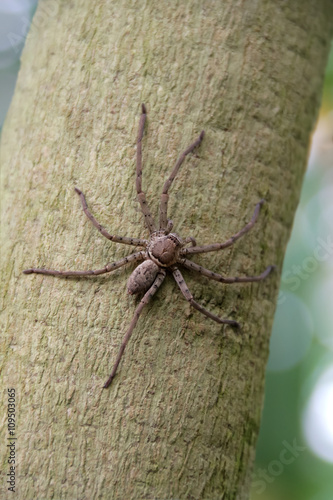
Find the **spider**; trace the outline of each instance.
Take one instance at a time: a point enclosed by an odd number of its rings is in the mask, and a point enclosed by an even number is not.
[[[75,187],[75,191],[79,195],[84,213],[103,236],[114,242],[135,246],[144,249],[115,262],[108,264],[103,269],[82,271],[62,271],[40,268],[32,268],[24,270],[25,274],[41,274],[57,276],[82,276],[99,275],[111,272],[129,263],[143,261],[133,272],[128,279],[127,290],[129,294],[135,294],[144,293],[121,344],[119,352],[109,377],[103,387],[108,388],[115,375],[122,356],[142,311],[160,287],[166,276],[166,270],[170,271],[185,298],[193,307],[206,316],[218,323],[237,327],[241,326],[237,321],[221,318],[212,313],[195,301],[185,282],[179,269],[179,265],[222,283],[229,283],[257,282],[265,279],[275,266],[268,266],[261,275],[250,277],[224,277],[209,270],[185,258],[194,254],[215,251],[226,248],[232,245],[253,227],[257,219],[264,200],[257,203],[251,220],[244,228],[224,242],[201,246],[197,246],[196,241],[193,237],[182,238],[176,233],[172,232],[173,222],[167,218],[168,198],[168,192],[186,156],[202,143],[204,136],[203,130],[198,137],[179,157],[169,177],[164,184],[160,200],[159,225],[157,225],[149,210],[145,194],[142,190],[142,141],[147,113],[145,105],[142,103],[142,113],[140,119],[137,140],[136,165],[136,183],[137,197],[148,229],[150,234],[149,239],[142,239],[110,235],[91,213],[88,208],[85,197],[81,190]]]

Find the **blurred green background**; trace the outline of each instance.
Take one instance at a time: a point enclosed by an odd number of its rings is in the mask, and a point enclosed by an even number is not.
[[[331,53],[326,74],[321,112],[313,137],[307,172],[304,182],[301,199],[284,263],[281,287],[271,343],[271,352],[267,368],[265,403],[259,439],[253,480],[251,500],[331,500],[333,496],[333,307],[332,299],[333,293],[333,82],[333,50]],[[11,100],[19,67],[19,59],[26,34],[38,0],[1,0],[0,7],[0,128],[3,122]],[[57,15],[54,10],[44,15]]]
[[[320,114],[314,133],[300,203],[295,217],[293,229],[284,262],[278,305],[275,317],[266,376],[265,402],[257,450],[251,500],[333,500],[333,294],[333,87],[333,49],[327,67]]]

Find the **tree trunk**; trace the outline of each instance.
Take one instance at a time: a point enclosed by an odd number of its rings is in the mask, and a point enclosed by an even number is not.
[[[281,266],[301,188],[311,130],[317,116],[332,27],[333,3],[328,0],[235,2],[231,0],[160,2],[87,1],[69,2],[41,1],[25,48],[16,91],[2,135],[1,160],[2,186],[1,246],[2,332],[2,404],[7,407],[7,387],[16,389],[16,498],[27,499],[245,499],[248,495],[260,419],[268,345],[278,287],[278,270],[263,283],[223,285],[184,270],[185,279],[195,298],[215,314],[240,321],[241,331],[216,324],[189,306],[170,276],[143,312],[110,389],[103,389],[138,300],[126,294],[126,282],[134,265],[100,277],[68,279],[22,274],[22,270],[31,266],[58,269],[96,269],[133,252],[133,248],[109,242],[101,236],[85,216],[73,187],[82,188],[92,213],[112,234],[147,238],[135,191],[135,143],[141,102],[147,105],[148,117],[143,143],[143,187],[155,215],[162,186],[180,152],[204,129],[206,133],[202,146],[186,160],[170,191],[170,214],[180,235],[195,237],[200,245],[224,240],[244,226],[252,215],[255,204],[263,197],[267,202],[253,231],[227,250],[193,257],[194,261],[229,276],[258,274],[269,264]],[[9,447],[1,447],[2,471],[9,474]],[[1,442],[8,444],[7,420],[1,419]]]

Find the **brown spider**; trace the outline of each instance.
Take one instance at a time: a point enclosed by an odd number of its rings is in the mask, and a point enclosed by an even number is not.
[[[98,270],[78,271],[62,271],[34,268],[24,270],[25,275],[33,273],[57,276],[81,276],[98,275],[111,272],[130,262],[143,261],[133,272],[129,278],[127,288],[129,294],[145,293],[136,310],[133,318],[125,335],[111,373],[103,387],[107,388],[112,382],[123,353],[135,327],[143,308],[150,300],[161,285],[166,275],[166,270],[169,269],[184,296],[194,308],[218,323],[239,327],[239,323],[233,320],[222,319],[207,310],[195,301],[185,282],[181,273],[178,268],[178,263],[188,269],[194,270],[207,277],[223,283],[257,282],[265,279],[275,266],[269,266],[262,274],[252,277],[241,277],[227,278],[213,272],[187,259],[186,255],[208,252],[223,249],[232,245],[253,227],[258,217],[263,200],[256,205],[251,221],[241,230],[223,243],[216,243],[204,246],[196,246],[196,240],[192,237],[182,238],[175,233],[171,233],[173,222],[167,218],[168,191],[178,171],[186,156],[200,144],[204,136],[204,131],[201,132],[197,140],[190,145],[180,156],[163,188],[160,205],[159,229],[154,220],[147,205],[145,194],[142,190],[142,140],[147,111],[143,103],[140,120],[137,141],[136,186],[138,198],[150,236],[148,240],[110,235],[97,221],[89,210],[84,195],[79,189],[75,188],[81,200],[83,211],[103,236],[114,242],[143,247],[144,249],[120,260],[107,265],[103,268]],[[190,248],[185,246],[191,244]]]

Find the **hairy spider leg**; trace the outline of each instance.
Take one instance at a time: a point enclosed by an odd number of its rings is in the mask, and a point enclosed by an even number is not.
[[[204,131],[202,131],[199,136],[197,140],[192,143],[180,156],[175,165],[168,179],[164,184],[161,196],[160,207],[160,216],[159,220],[160,230],[165,230],[167,226],[168,222],[167,215],[168,199],[169,199],[168,191],[179,170],[180,167],[188,154],[192,152],[195,148],[195,147],[199,146],[203,139],[204,135]]]
[[[170,233],[173,227],[173,221],[170,219],[168,219],[167,224],[167,228],[166,226],[165,233],[166,235]]]
[[[116,373],[118,366],[127,344],[132,334],[144,306],[147,305],[153,296],[157,291],[161,285],[167,273],[161,268],[153,284],[144,295],[135,311],[134,315],[127,331],[124,337],[116,360],[113,367],[110,375],[103,387],[106,388],[110,385]]]
[[[237,233],[232,236],[226,241],[223,243],[217,243],[204,246],[197,246],[189,248],[185,248],[181,250],[181,254],[183,255],[201,253],[207,252],[214,251],[226,248],[232,245],[240,238],[244,235],[251,230],[258,218],[259,213],[261,207],[265,201],[263,198],[256,206],[252,217],[249,223],[241,230]]]
[[[236,327],[241,327],[237,321],[225,319],[220,318],[207,310],[205,308],[195,301],[191,293],[188,288],[182,275],[178,268],[174,268],[173,272],[173,276],[181,291],[184,296],[189,302],[193,307],[206,316],[221,324],[227,324]]]
[[[193,247],[197,245],[197,243],[194,237],[188,236],[190,237],[186,237],[183,241],[184,245],[191,244],[192,248]]]
[[[33,268],[27,269],[22,272],[25,274],[32,274],[32,273],[48,275],[57,276],[62,276],[66,277],[71,276],[85,276],[105,274],[106,273],[111,272],[131,262],[139,261],[144,260],[148,257],[145,251],[141,251],[130,255],[120,260],[114,262],[105,266],[104,268],[96,270],[78,271],[61,271],[49,269],[37,268]]]
[[[136,187],[138,200],[140,204],[142,212],[144,216],[146,224],[150,233],[156,232],[156,225],[154,219],[151,214],[148,206],[145,194],[142,190],[142,141],[147,113],[146,108],[144,104],[142,104],[142,113],[140,118],[139,125],[137,140],[136,168]]]
[[[181,262],[182,265],[188,269],[196,271],[205,276],[212,279],[220,282],[229,284],[233,283],[256,282],[264,280],[269,274],[272,270],[277,267],[272,265],[266,268],[264,272],[259,275],[250,277],[224,277],[221,275],[213,272],[187,259],[183,259]]]
[[[92,223],[98,230],[103,236],[112,241],[125,244],[136,246],[140,246],[147,247],[147,241],[142,239],[125,237],[114,235],[110,235],[102,225],[98,223],[98,222],[89,210],[85,197],[82,191],[75,187],[75,190],[79,196],[81,201],[83,210],[85,214]]]

